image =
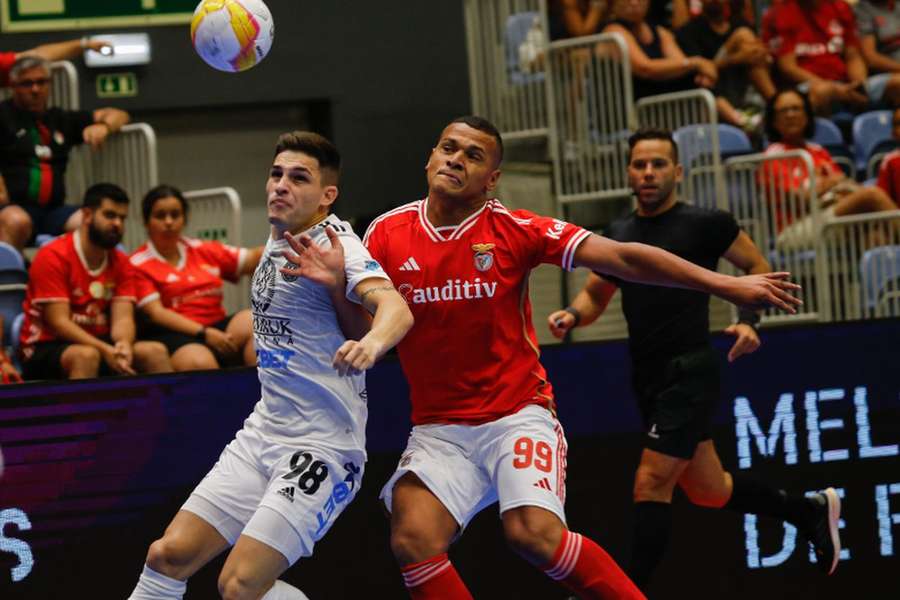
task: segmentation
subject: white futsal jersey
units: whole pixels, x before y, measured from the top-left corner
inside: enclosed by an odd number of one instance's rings
[[[334,353],[347,340],[341,330],[328,292],[320,285],[305,279],[284,274],[278,269],[289,264],[279,253],[292,250],[284,239],[270,239],[252,279],[251,303],[255,346],[257,351],[261,398],[244,425],[258,431],[263,438],[277,444],[290,446],[317,444],[339,449],[364,449],[367,412],[365,374],[340,376],[332,365]],[[359,299],[353,291],[357,284],[370,277],[390,279],[365,248],[348,223],[330,214],[325,220],[306,231],[317,245],[331,248],[325,229],[330,225],[340,238],[345,253],[346,297],[359,304]]]

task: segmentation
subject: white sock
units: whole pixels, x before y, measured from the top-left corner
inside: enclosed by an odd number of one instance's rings
[[[184,594],[186,590],[186,582],[174,579],[155,571],[145,564],[143,571],[134,590],[128,600],[182,600]]]
[[[260,600],[309,600],[309,598],[300,590],[280,580],[276,580],[273,586]]]

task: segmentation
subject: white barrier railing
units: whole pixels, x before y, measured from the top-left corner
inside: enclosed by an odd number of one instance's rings
[[[464,7],[473,112],[492,121],[507,141],[522,138],[543,137],[547,135],[547,115],[545,95],[545,79],[542,53],[547,44],[546,13],[543,0],[465,0]]]
[[[826,320],[839,321],[900,316],[900,210],[887,212],[871,213],[837,218],[824,223],[818,253],[823,263],[823,278],[822,309]]]
[[[183,193],[189,204],[189,215],[185,230],[185,236],[209,240],[215,240],[235,246],[242,246],[241,211],[241,202],[238,193],[231,187],[223,187],[188,191]],[[223,303],[227,313],[231,314],[249,306],[249,277],[243,277],[236,285],[224,285]]]
[[[599,34],[550,43],[547,53],[548,91],[551,154],[553,159],[555,192],[558,202],[563,203],[628,196],[632,193],[627,181],[627,140],[635,123],[632,95],[632,80],[625,42],[618,34]]]
[[[807,152],[794,150],[786,153],[756,154],[734,157],[726,161],[723,184],[727,189],[720,207],[732,213],[776,271],[791,271],[792,279],[803,287],[802,298],[804,303],[794,316],[769,309],[762,318],[765,325],[820,320],[819,305],[821,301],[821,267],[816,250],[816,236],[820,215],[815,189],[815,173],[811,157]],[[808,181],[809,193],[792,186],[786,176],[797,176]]]

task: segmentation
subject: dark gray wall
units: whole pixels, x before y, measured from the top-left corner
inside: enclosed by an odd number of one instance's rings
[[[187,26],[145,28],[152,40],[153,63],[138,70],[140,96],[115,102],[97,100],[95,89],[96,70],[88,71],[76,60],[82,79],[82,103],[86,109],[111,103],[134,112],[139,119],[144,110],[151,125],[154,111],[186,108],[327,100],[331,102],[331,134],[341,150],[345,161],[345,176],[342,188],[342,214],[375,213],[421,196],[425,189],[423,166],[429,150],[445,121],[470,111],[470,105],[462,4],[459,0],[391,0],[387,2],[335,0],[267,0],[277,25],[273,50],[262,64],[243,74],[218,73],[207,66],[192,52]],[[4,34],[0,48],[21,50],[40,43],[80,36],[82,31],[39,34]],[[118,31],[108,28],[94,33]]]

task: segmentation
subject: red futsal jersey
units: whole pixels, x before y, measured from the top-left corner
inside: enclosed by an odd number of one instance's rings
[[[453,228],[434,228],[426,218],[427,199],[404,205],[375,219],[363,239],[374,259],[379,262],[408,302],[416,324],[398,346],[400,361],[410,386],[413,424],[448,423],[481,424],[507,416],[532,403],[554,409],[552,388],[539,361],[539,351],[532,322],[528,290],[529,272],[541,263],[551,263],[571,271],[576,248],[591,233],[572,224],[520,210],[509,211],[497,200],[489,200],[483,208]]]
[[[131,261],[137,272],[137,290],[138,306],[142,306],[154,300],[160,300],[165,307],[205,326],[209,326],[225,318],[226,314],[222,304],[223,296],[222,284],[224,279],[235,282],[239,279],[240,269],[246,257],[246,250],[212,241],[204,241],[183,237],[178,244],[180,259],[178,265],[173,266],[159,253],[149,240],[132,254]]]
[[[821,78],[833,81],[846,81],[848,77],[844,53],[847,47],[860,47],[853,9],[842,0],[824,0],[816,5],[814,10],[806,11],[795,1],[785,1],[773,6],[770,17],[765,22],[773,28],[764,30],[765,36],[769,37],[768,44],[773,53],[778,57],[793,53],[799,66]]]
[[[82,251],[78,231],[59,237],[39,250],[29,271],[29,281],[23,306],[25,318],[20,339],[23,355],[30,358],[35,343],[57,340],[56,332],[43,321],[42,304],[54,302],[66,302],[70,304],[71,320],[93,336],[106,338],[110,333],[110,304],[113,299],[135,301],[134,273],[126,255],[115,248],[108,252],[106,261],[96,271],[90,271]]]
[[[775,197],[769,197],[768,200],[775,210],[777,231],[781,231],[793,221],[793,212],[782,209],[781,204],[785,202],[785,192],[804,190],[809,187],[809,175],[805,168],[804,163],[798,158],[783,158],[766,162],[757,175],[761,185],[767,190],[771,187],[775,189],[776,193]],[[770,144],[763,154],[770,155],[795,150],[804,150],[810,154],[813,166],[817,173],[817,177],[821,177],[842,172],[840,168],[833,160],[827,149],[815,143],[807,141],[804,146],[797,146],[780,142]]]
[[[880,166],[876,185],[886,192],[896,204],[900,207],[900,150],[894,150],[886,155],[883,159]]]

